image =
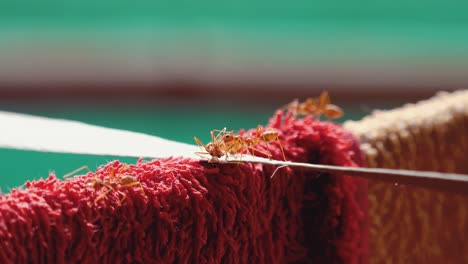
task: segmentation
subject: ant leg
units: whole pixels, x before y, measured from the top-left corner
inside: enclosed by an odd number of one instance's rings
[[[268,142],[264,142],[266,146],[268,153],[269,153],[268,157],[271,161],[272,158],[272,155],[270,150],[269,143]]]
[[[214,129],[211,131],[215,132],[222,133],[226,132],[226,128],[225,128],[221,130],[217,129]]]
[[[239,153],[240,149],[238,149],[238,144],[241,144],[238,139],[236,139],[234,138],[233,140],[229,142],[222,145],[222,149],[225,154],[225,161],[227,162],[230,155],[234,155]]]
[[[248,154],[248,155],[255,156],[255,150],[257,150],[257,151],[259,150],[253,147],[254,144],[250,145],[250,146],[248,145],[245,147],[246,151]],[[261,151],[258,152],[262,153]]]
[[[280,141],[278,137],[277,140],[277,141],[283,156],[284,161],[287,161],[285,155],[284,150]]]
[[[255,136],[255,137],[259,139],[261,136],[261,135],[265,130],[263,126],[262,125],[258,125],[256,129]]]
[[[113,179],[115,175],[115,168],[112,168],[109,179],[109,181],[113,180]]]
[[[242,163],[242,158],[244,154],[243,155],[243,151],[242,153],[241,151],[238,164]]]
[[[206,152],[195,152],[195,154],[201,158],[205,161],[206,161],[207,157],[205,156],[210,154]],[[217,157],[211,156],[211,157],[208,161],[208,163],[219,163],[219,159]]]
[[[145,195],[146,196],[143,186],[140,181],[139,183],[138,181],[138,184],[140,187],[142,191],[143,195]]]
[[[211,131],[210,132],[212,140],[211,142],[213,143],[216,142],[218,135],[219,137],[219,132],[218,134],[215,139],[214,132],[213,130]]]
[[[227,164],[234,164],[238,165],[242,163],[242,157],[243,153],[239,153],[239,159],[233,160],[227,160],[227,159],[225,160]]]
[[[114,189],[112,188],[107,187],[110,188],[105,192],[97,197],[94,202],[96,203],[100,200],[102,199],[107,195]]]
[[[261,154],[262,154],[266,156],[271,160],[271,153],[267,152],[265,152],[256,148],[255,148],[252,146],[248,147],[253,151],[255,152],[255,151],[260,153]]]
[[[121,178],[122,174],[126,171],[129,166],[126,164],[124,164],[118,171],[117,177],[115,174],[114,169],[113,169],[111,174],[110,181],[111,181],[115,178],[113,177]]]
[[[116,191],[123,197],[119,200],[119,204],[117,205],[121,206],[123,202],[126,198],[127,197],[126,194],[120,191]]]
[[[74,175],[79,172],[83,170],[88,170],[89,172],[93,172],[92,171],[89,167],[85,165],[86,166],[83,166],[71,172],[64,175],[63,178],[67,178]]]
[[[205,157],[201,155],[204,154],[205,154],[205,155],[210,153],[206,152],[195,152],[195,154],[200,154],[197,156],[203,157]]]
[[[205,155],[210,154],[206,152],[195,152],[195,154],[204,160],[206,160],[207,157]],[[211,156],[211,157],[208,161],[208,163],[219,163],[219,159],[217,157]]]
[[[194,137],[194,139],[198,146],[202,148],[202,149],[206,149],[206,146],[196,137]]]
[[[226,150],[225,159],[226,163],[227,162],[229,157],[228,158],[228,153]]]
[[[217,134],[215,138],[214,136],[214,141],[211,142],[213,142],[217,141],[226,134],[229,133],[234,133],[234,131],[235,130],[227,131],[225,127],[224,129],[220,130],[216,129],[212,130],[211,133],[217,132]]]
[[[241,152],[237,153],[239,154],[239,159],[233,162],[228,162],[230,163],[234,163],[238,165],[242,163],[242,159],[243,153]],[[227,159],[226,160],[227,162]]]

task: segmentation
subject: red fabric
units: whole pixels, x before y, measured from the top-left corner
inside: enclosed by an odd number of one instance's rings
[[[209,164],[183,158],[167,158],[129,165],[125,175],[133,175],[143,184],[144,192],[137,186],[121,189],[127,199],[119,206],[121,195],[114,190],[95,204],[95,200],[106,188],[96,190],[88,185],[96,176],[105,179],[124,165],[118,161],[102,166],[95,172],[62,181],[51,175],[48,179],[26,183],[26,189],[16,189],[0,198],[0,263],[260,263],[358,263],[367,255],[366,238],[366,204],[359,200],[366,195],[365,181],[345,176],[321,174],[301,169],[281,168],[274,177],[270,178],[275,167],[257,164],[223,165]],[[288,116],[282,121],[282,112],[277,112],[268,125],[277,129],[288,160],[338,165],[356,166],[358,155],[355,140],[338,125],[309,118],[299,119]],[[270,149],[275,159],[283,159],[277,143],[271,143]]]

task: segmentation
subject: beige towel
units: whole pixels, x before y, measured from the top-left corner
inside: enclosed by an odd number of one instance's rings
[[[370,263],[468,263],[468,196],[458,195],[405,186],[401,186],[373,181],[369,181],[369,190],[371,226],[370,235]],[[431,99],[388,111],[376,111],[358,122],[348,121],[343,125],[357,136],[361,143],[361,148],[367,156],[368,167],[374,167],[468,173],[468,89],[451,93],[440,93]]]

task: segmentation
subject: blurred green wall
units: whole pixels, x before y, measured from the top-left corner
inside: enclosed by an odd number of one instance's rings
[[[468,52],[468,1],[421,1],[403,1],[251,1],[245,0],[222,3],[218,1],[71,1],[1,1],[0,6],[0,51],[10,52],[26,47],[30,44],[39,46],[49,42],[67,42],[98,47],[100,52],[114,54],[125,52],[138,61],[145,61],[145,55],[153,54],[151,59],[160,59],[169,53],[173,55],[199,53],[234,61],[255,57],[262,60],[296,63],[355,62],[430,62],[467,64]]]

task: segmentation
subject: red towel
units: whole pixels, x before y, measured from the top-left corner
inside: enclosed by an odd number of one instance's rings
[[[257,164],[240,164],[226,165],[212,164],[181,158],[168,158],[128,165],[115,161],[101,167],[95,172],[62,181],[51,175],[47,179],[26,183],[26,189],[15,189],[0,198],[0,263],[252,263],[366,263],[367,247],[367,197],[366,182],[361,179],[297,169],[283,168],[271,179],[274,166]],[[361,161],[356,142],[351,135],[338,125],[328,122],[322,122],[312,118],[297,119],[290,116],[284,117],[280,110],[270,121],[268,126],[277,129],[288,160],[314,163],[355,166]],[[132,176],[142,183],[143,189],[138,185],[112,190],[100,200],[95,200],[109,188],[94,188],[90,185],[96,177],[105,180],[113,176],[117,179],[126,176]],[[283,159],[277,143],[271,143],[269,148],[275,159]]]

